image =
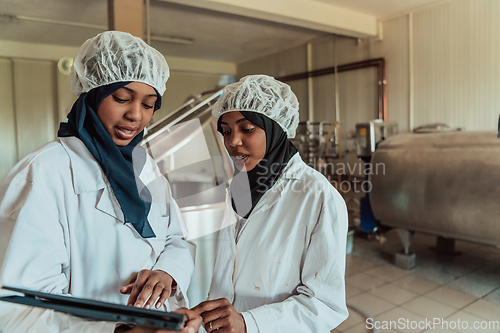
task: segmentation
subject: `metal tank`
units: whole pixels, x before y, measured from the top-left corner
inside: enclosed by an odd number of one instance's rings
[[[463,240],[500,247],[500,141],[497,137],[497,132],[459,132],[412,134],[402,134],[390,137],[379,144],[371,159],[372,173],[369,178],[372,185],[370,200],[374,215],[382,225],[413,231],[426,233],[450,239]]]

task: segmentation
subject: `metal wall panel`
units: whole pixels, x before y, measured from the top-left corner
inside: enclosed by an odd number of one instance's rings
[[[386,73],[387,83],[386,87],[387,97],[387,111],[388,121],[393,121],[398,123],[400,132],[407,132],[409,128],[409,55],[408,32],[408,16],[402,16],[383,22],[383,41],[372,40],[367,46],[369,49],[369,58],[385,58],[386,62]]]
[[[52,140],[56,137],[57,110],[56,103],[56,64],[51,61],[19,60],[14,60],[14,90],[16,113],[16,120],[18,151],[18,158],[21,159],[30,153]]]
[[[282,52],[238,64],[237,69],[238,76],[237,79],[247,75],[256,74],[264,74],[276,77],[291,75],[307,71],[307,56],[306,45],[302,45]],[[306,121],[308,118],[308,85],[307,80],[298,80],[289,82],[288,83],[298,98],[300,105],[299,114],[300,112],[300,121]]]
[[[4,178],[17,161],[16,131],[14,102],[13,95],[13,82],[12,61],[8,59],[0,59],[0,116],[1,120],[0,127],[0,156],[0,180]]]
[[[468,130],[492,130],[496,129],[500,103],[500,25],[500,0],[455,0],[414,13],[414,29],[415,107],[415,126],[436,122],[445,122],[453,126],[464,127]]]

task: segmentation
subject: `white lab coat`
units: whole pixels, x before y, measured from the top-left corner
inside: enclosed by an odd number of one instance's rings
[[[76,137],[58,138],[20,161],[0,185],[0,227],[16,223],[4,262],[1,278],[3,284],[46,292],[68,294],[75,296],[122,304],[126,304],[128,296],[120,294],[119,289],[132,274],[143,269],[160,269],[171,275],[178,284],[176,295],[168,300],[171,309],[187,305],[187,290],[194,266],[190,245],[183,240],[182,221],[179,209],[173,200],[167,180],[156,182],[152,188],[153,203],[148,218],[157,238],[143,239],[130,223],[124,224],[123,214],[107,180],[99,165],[82,142]],[[0,332],[113,332],[116,324],[111,322],[89,321],[49,310],[0,302]],[[153,174],[159,175],[159,170],[149,157],[140,177],[152,179]]]
[[[292,157],[280,178],[270,190],[264,194],[240,231],[238,242],[235,241],[235,223],[220,231],[217,253],[209,299],[227,298],[244,318],[248,333],[258,332],[262,333],[295,332],[328,333],[348,317],[344,284],[347,225],[347,210],[344,200],[323,175],[306,165],[297,154]],[[228,197],[224,224],[230,224],[230,219],[235,217]]]

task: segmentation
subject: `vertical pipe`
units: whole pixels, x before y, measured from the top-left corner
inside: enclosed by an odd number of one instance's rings
[[[383,59],[382,62],[382,72],[383,92],[383,119],[384,121],[388,121],[387,102],[387,85],[386,74],[385,63],[385,59]]]
[[[340,114],[339,97],[339,93],[338,72],[338,61],[337,42],[337,38],[338,37],[334,36],[334,75],[335,95],[335,121],[338,123],[340,120]]]
[[[413,33],[413,13],[410,12],[408,15],[408,29],[409,51],[409,119],[408,121],[410,133],[414,127],[414,56]]]
[[[383,100],[383,74],[382,67],[381,63],[377,63],[377,74],[378,94],[378,119],[384,119]]]
[[[314,110],[313,89],[313,79],[310,75],[308,78],[308,121],[313,123],[314,119]],[[312,71],[312,45],[309,41],[309,43],[307,43],[307,71],[310,72]]]
[[[149,45],[151,45],[151,39],[150,20],[150,0],[146,0],[146,43]]]

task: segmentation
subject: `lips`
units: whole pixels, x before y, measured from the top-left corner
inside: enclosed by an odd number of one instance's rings
[[[238,153],[234,154],[231,154],[231,158],[234,162],[239,164],[242,163],[246,163],[249,157],[249,155],[245,154]]]
[[[133,139],[136,135],[137,133],[138,127],[124,126],[116,126],[115,128],[115,132],[116,134],[120,139],[127,140]]]

